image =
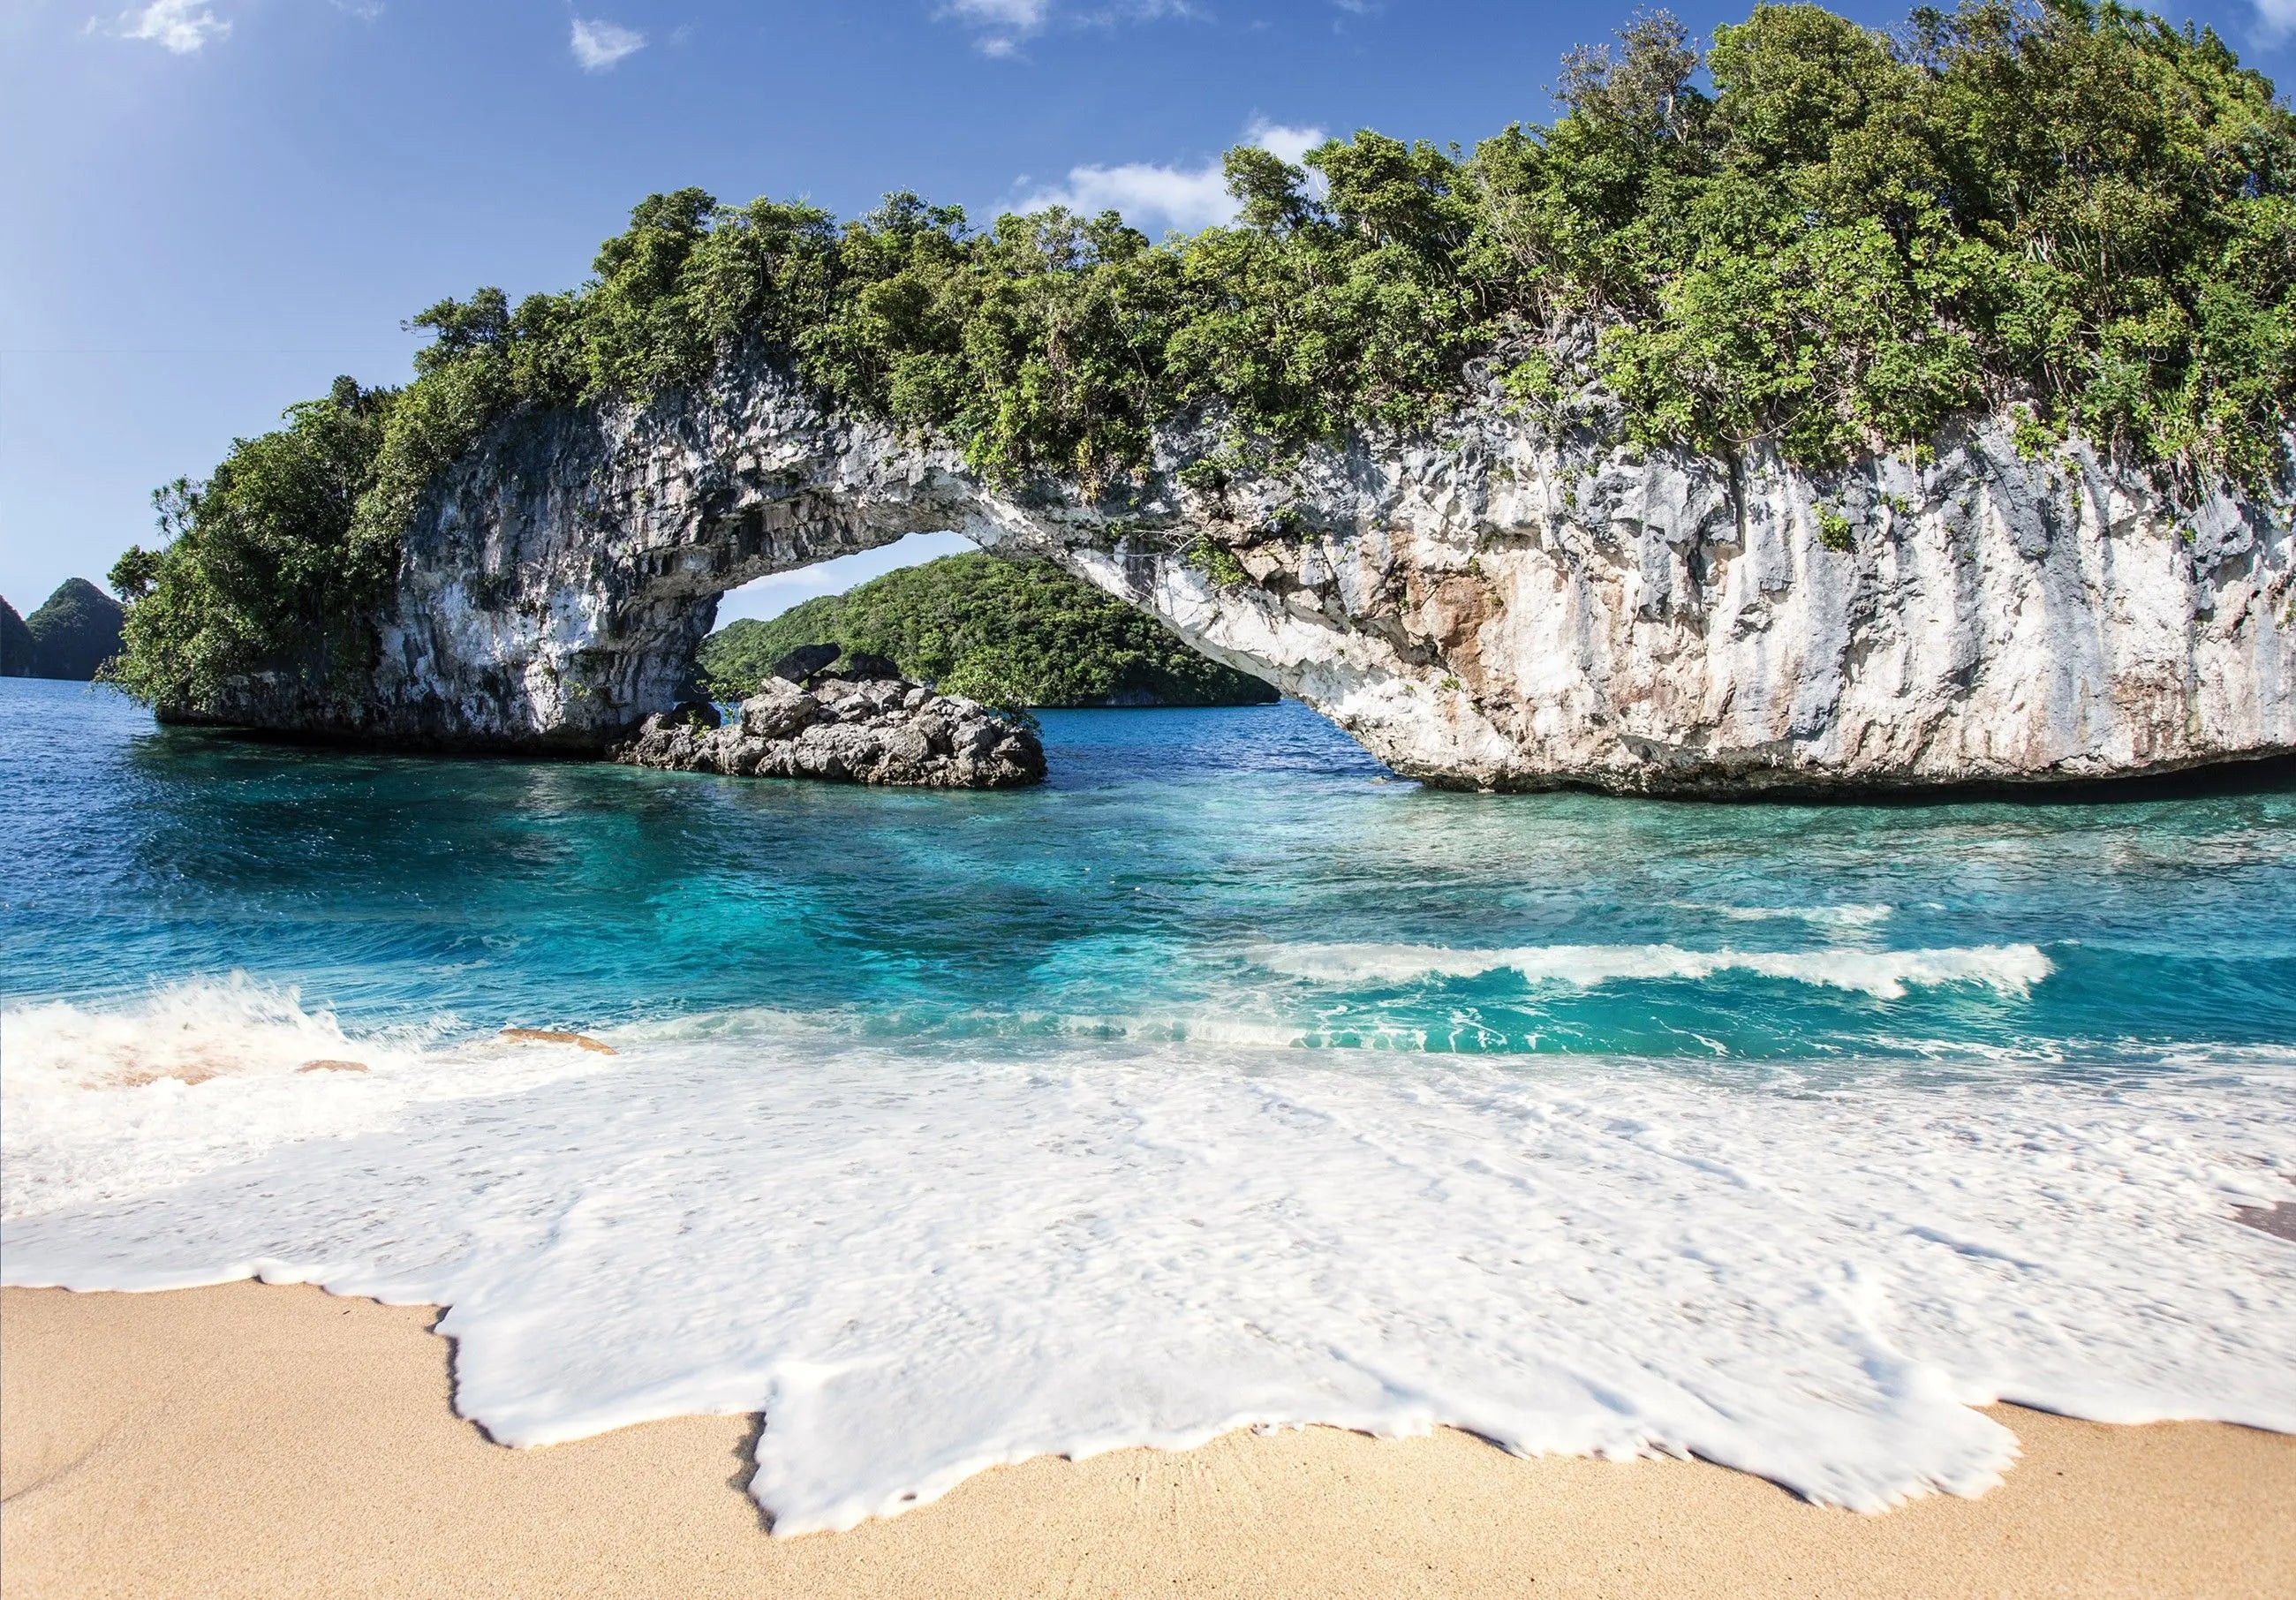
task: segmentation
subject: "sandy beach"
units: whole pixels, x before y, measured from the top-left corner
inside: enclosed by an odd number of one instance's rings
[[[1380,1440],[1328,1429],[1226,1436],[1190,1453],[1127,1450],[1078,1462],[1045,1458],[980,1474],[939,1502],[852,1532],[774,1539],[742,1492],[752,1417],[681,1418],[537,1452],[497,1448],[450,1411],[448,1345],[428,1331],[435,1312],[331,1297],[314,1288],[242,1284],[139,1296],[9,1289],[0,1298],[5,1595],[9,1596],[2279,1596],[2296,1591],[2296,1439],[2216,1424],[2112,1427],[2000,1407],[2025,1454],[2003,1487],[1974,1501],[1934,1496],[1880,1517],[1815,1508],[1763,1481],[1702,1463],[1515,1458],[1462,1433]]]

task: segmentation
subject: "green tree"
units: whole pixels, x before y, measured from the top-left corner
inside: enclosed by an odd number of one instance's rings
[[[149,700],[177,706],[202,703],[231,676],[262,667],[283,668],[323,688],[365,669],[371,644],[358,619],[386,595],[397,573],[398,540],[357,521],[360,497],[373,488],[380,448],[398,396],[341,378],[326,398],[291,407],[284,429],[235,443],[230,455],[204,482],[181,479],[153,494],[160,525],[170,542],[156,553],[131,546],[113,570],[112,581],[128,605],[124,650],[112,672],[123,687]]]

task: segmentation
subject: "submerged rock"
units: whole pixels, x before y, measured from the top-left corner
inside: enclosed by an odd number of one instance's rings
[[[937,693],[924,685],[891,677],[816,678],[808,686],[777,677],[741,704],[739,718],[718,727],[674,711],[647,718],[636,739],[613,751],[616,761],[670,770],[718,772],[730,775],[815,778],[870,784],[1006,789],[1040,783],[1046,769],[1041,743],[1027,723],[963,697]]]
[[[613,1047],[586,1035],[570,1031],[518,1027],[507,1027],[501,1030],[498,1037],[508,1042],[572,1045],[587,1051],[611,1055],[619,1054]]]

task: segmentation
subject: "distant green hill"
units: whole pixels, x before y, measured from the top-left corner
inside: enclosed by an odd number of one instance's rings
[[[0,598],[0,677],[29,677],[32,675],[33,640],[21,617],[4,598]]]
[[[120,652],[124,610],[118,601],[85,578],[67,578],[24,622],[32,646],[31,676],[79,681],[92,680],[102,665]]]
[[[706,639],[699,654],[702,676],[714,695],[731,700],[752,693],[779,658],[800,645],[824,642],[892,658],[906,676],[990,704],[1047,708],[1122,705],[1213,706],[1265,703],[1279,698],[1272,685],[1198,655],[1158,622],[1043,562],[1012,562],[985,554],[964,554],[886,574],[840,595],[810,600],[768,621],[738,620]]]

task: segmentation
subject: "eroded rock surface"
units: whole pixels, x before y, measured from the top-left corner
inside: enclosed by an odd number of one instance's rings
[[[2028,460],[2000,423],[1976,420],[1915,459],[1880,455],[1813,474],[1758,447],[1737,462],[1630,448],[1594,430],[1554,430],[1484,394],[1425,439],[1362,435],[1270,479],[1204,473],[1222,439],[1210,424],[1160,436],[1153,471],[1097,498],[1057,480],[1005,488],[974,479],[959,456],[866,420],[828,415],[767,365],[731,364],[709,390],[652,404],[511,418],[435,486],[408,537],[401,580],[371,678],[356,695],[323,700],[287,680],[248,679],[202,717],[398,743],[608,749],[680,699],[718,593],[761,575],[945,528],[1002,553],[1045,557],[1158,617],[1206,654],[1262,677],[1325,713],[1397,771],[1447,785],[1722,794],[2102,778],[2296,751],[2296,544],[2289,499],[2206,484],[2176,496],[2078,442]]]
[[[770,679],[721,726],[686,710],[649,717],[636,739],[613,751],[614,759],[633,765],[746,776],[812,778],[882,785],[1004,789],[1042,782],[1046,767],[1039,738],[1026,723],[963,697],[939,694],[922,685],[896,678],[823,677],[801,685],[783,678]]]

